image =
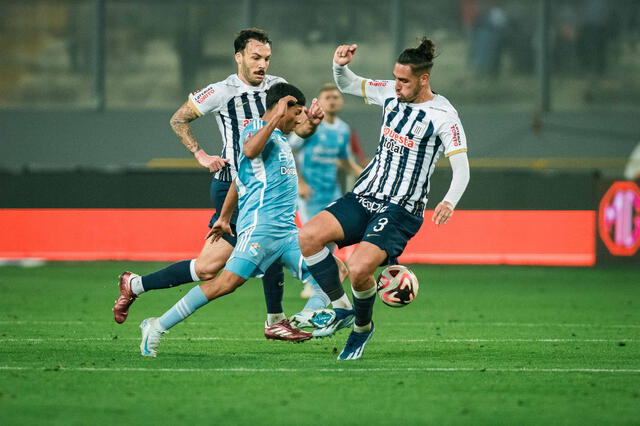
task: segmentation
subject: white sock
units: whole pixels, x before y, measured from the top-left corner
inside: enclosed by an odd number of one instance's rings
[[[267,314],[267,326],[271,326],[281,321],[287,317],[282,313],[278,313],[276,314]]]
[[[371,323],[370,321],[367,325],[363,326],[358,326],[354,324],[354,331],[358,333],[362,333],[370,331],[372,327]]]
[[[134,276],[130,281],[130,285],[133,292],[137,297],[145,291],[142,284],[142,277],[138,276]]]
[[[338,299],[331,302],[334,308],[339,308],[343,309],[352,310],[353,308],[351,303],[345,292],[339,299]]]

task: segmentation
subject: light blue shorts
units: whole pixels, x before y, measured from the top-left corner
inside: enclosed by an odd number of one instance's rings
[[[296,231],[290,232],[285,234],[276,232],[272,229],[264,229],[259,227],[244,230],[238,236],[238,241],[230,258],[227,262],[224,269],[232,272],[246,279],[263,274],[273,263],[278,262],[287,267],[295,278],[305,281],[309,279],[310,274],[301,254],[298,242],[298,235]]]

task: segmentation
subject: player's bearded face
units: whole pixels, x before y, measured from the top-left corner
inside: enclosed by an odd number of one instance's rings
[[[425,86],[425,84],[419,76],[415,76],[410,66],[396,63],[394,69],[396,95],[401,102],[412,102],[418,97]]]
[[[271,53],[270,45],[251,39],[248,42],[244,50],[235,54],[239,73],[243,79],[250,84],[256,86],[261,84],[265,77],[270,63]]]

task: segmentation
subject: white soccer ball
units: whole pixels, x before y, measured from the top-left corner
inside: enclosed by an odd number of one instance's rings
[[[379,275],[376,283],[378,296],[387,305],[393,307],[402,307],[407,305],[415,299],[418,293],[419,287],[419,283],[414,273],[406,267],[401,265],[391,265],[384,268]]]

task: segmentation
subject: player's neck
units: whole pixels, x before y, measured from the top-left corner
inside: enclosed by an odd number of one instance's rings
[[[245,84],[249,86],[256,87],[260,85],[261,84],[254,84],[248,81],[239,70],[236,74],[241,81]]]
[[[430,88],[429,86],[427,89],[420,93],[412,103],[417,103],[415,104],[427,102],[433,100],[435,97],[435,95]]]
[[[337,114],[330,114],[326,112],[325,113],[324,121],[330,124],[334,124],[335,120],[336,120]]]

